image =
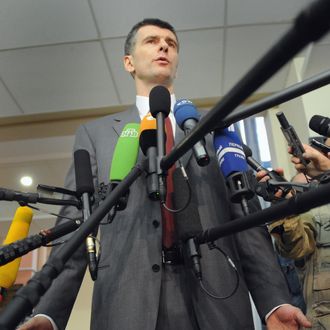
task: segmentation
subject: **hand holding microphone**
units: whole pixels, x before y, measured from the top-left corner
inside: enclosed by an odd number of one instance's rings
[[[252,156],[252,151],[246,144],[242,144],[243,148],[246,158],[248,164],[257,172],[256,175],[257,181],[261,182],[265,182],[270,179],[274,180],[276,182],[280,182],[287,183],[287,180],[283,176],[283,169],[279,168],[275,170],[269,170],[265,168],[256,160]],[[256,193],[263,197],[267,201],[271,201],[275,198],[280,198],[286,196],[290,192],[291,188],[290,186],[281,186],[264,190],[260,186],[256,188]]]
[[[302,163],[298,157],[292,156],[291,161],[294,165],[297,171],[302,172],[310,176],[310,177],[314,177],[322,174],[325,172],[330,170],[330,159],[326,156],[314,148],[306,144],[303,144],[305,151],[302,156],[311,162],[306,166]],[[293,150],[289,149],[289,153],[291,154]]]

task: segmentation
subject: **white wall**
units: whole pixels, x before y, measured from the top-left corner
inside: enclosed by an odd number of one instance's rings
[[[295,173],[295,169],[290,160],[290,156],[287,152],[287,143],[280,129],[280,125],[276,115],[277,111],[282,111],[296,131],[302,143],[307,143],[309,137],[315,136],[319,135],[308,128],[310,119],[313,115],[317,114],[329,117],[330,111],[330,86],[325,86],[302,96],[289,101],[280,105],[276,108],[268,110],[265,115],[265,122],[268,136],[273,167],[282,167],[287,178],[292,177]],[[287,80],[287,85],[288,87],[302,81],[302,73],[304,69],[304,58],[300,57],[295,59],[292,63]]]

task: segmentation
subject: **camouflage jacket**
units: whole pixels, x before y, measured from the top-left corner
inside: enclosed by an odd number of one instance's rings
[[[313,329],[330,329],[330,205],[325,205],[303,214],[296,216],[286,218],[275,222],[269,225],[269,230],[275,240],[275,246],[280,255],[300,261],[297,268],[304,290],[304,296],[307,308],[307,315],[313,324]]]

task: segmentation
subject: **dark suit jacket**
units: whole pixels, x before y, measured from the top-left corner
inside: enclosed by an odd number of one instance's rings
[[[155,329],[159,303],[161,280],[163,268],[158,271],[153,265],[161,265],[162,238],[162,226],[154,226],[154,220],[161,222],[159,203],[149,200],[146,193],[146,183],[143,175],[131,187],[127,206],[124,211],[118,212],[113,223],[109,225],[100,226],[101,243],[102,251],[98,275],[94,288],[92,312],[92,329],[138,330]],[[220,239],[216,243],[229,255],[236,265],[240,274],[240,282],[237,292],[231,297],[224,300],[212,299],[203,293],[189,271],[182,273],[182,279],[187,283],[200,329],[254,329],[248,291],[252,294],[261,319],[275,306],[289,301],[285,281],[276,261],[268,233],[264,227],[258,227]],[[231,204],[228,198],[228,192],[214,156],[213,147],[209,145],[208,150],[213,160],[207,167],[199,167],[192,158],[187,168],[198,203],[198,208],[203,228],[213,227],[242,215],[240,206]],[[118,137],[125,124],[131,122],[140,122],[137,109],[134,107],[127,111],[102,118],[81,126],[77,131],[74,150],[82,148],[89,151],[96,186],[102,182],[107,183],[112,156]],[[52,317],[60,329],[64,329],[68,319],[86,268],[85,246],[82,246],[67,264],[65,269],[56,280],[42,299],[35,312],[47,314]],[[235,286],[235,277],[224,258],[215,251],[209,251],[207,246],[203,245],[201,258],[205,285],[213,292],[226,296]],[[66,181],[66,186],[71,189],[75,189],[73,168],[71,166]],[[72,207],[64,207],[62,213],[71,217],[79,216]],[[184,133],[177,127],[176,139]],[[140,151],[139,160],[144,157]]]

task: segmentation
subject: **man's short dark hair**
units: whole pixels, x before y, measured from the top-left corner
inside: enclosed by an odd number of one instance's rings
[[[138,31],[141,27],[150,25],[159,27],[161,28],[170,30],[175,36],[178,42],[178,38],[176,33],[175,30],[172,25],[165,21],[159,19],[153,18],[147,18],[143,20],[134,25],[128,34],[125,43],[124,52],[125,50],[125,55],[129,55],[132,53],[135,43],[135,38]]]

